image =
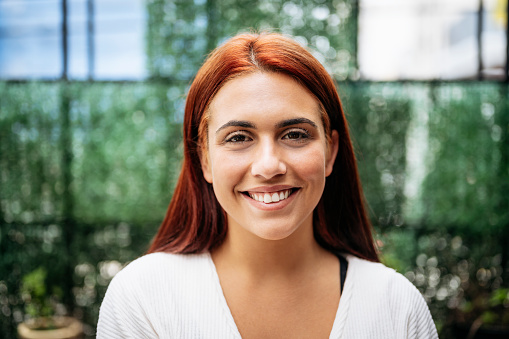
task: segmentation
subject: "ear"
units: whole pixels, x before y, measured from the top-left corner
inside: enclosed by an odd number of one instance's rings
[[[212,184],[212,173],[210,163],[209,154],[208,150],[204,150],[202,146],[200,146],[199,154],[200,160],[201,165],[204,178],[208,183]]]
[[[329,176],[332,172],[336,157],[338,152],[339,144],[339,135],[337,131],[333,130],[331,134],[331,138],[330,142],[328,146],[326,164],[326,176]]]

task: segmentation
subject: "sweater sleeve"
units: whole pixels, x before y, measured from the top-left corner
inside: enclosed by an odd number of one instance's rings
[[[136,338],[148,339],[160,337],[155,332],[144,310],[140,291],[136,291],[136,287],[131,283],[129,278],[122,271],[117,274],[111,282],[108,288],[100,309],[97,331],[97,339]]]
[[[413,295],[412,297],[414,306],[410,314],[410,318],[408,323],[408,327],[407,338],[415,339],[419,339],[438,338],[437,331],[428,307],[424,299],[418,290],[414,287]]]
[[[410,339],[433,339],[438,338],[437,332],[427,304],[418,289],[408,281],[405,277],[400,274],[395,274],[394,279],[392,303],[394,308],[399,308],[399,310],[395,311],[397,323],[406,324],[405,328],[397,327],[407,333],[400,333],[398,337]]]

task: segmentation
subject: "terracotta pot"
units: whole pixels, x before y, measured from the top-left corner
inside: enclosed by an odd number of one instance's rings
[[[81,339],[83,335],[83,327],[81,322],[74,318],[70,317],[54,317],[50,318],[38,318],[29,320],[18,325],[17,331],[20,339]],[[40,328],[45,325],[51,325],[53,329],[48,329]]]

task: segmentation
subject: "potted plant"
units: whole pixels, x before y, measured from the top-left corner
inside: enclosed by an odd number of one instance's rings
[[[83,333],[82,323],[75,318],[57,315],[55,311],[58,301],[62,294],[62,290],[57,287],[48,288],[46,281],[47,275],[45,268],[41,267],[25,275],[22,280],[21,291],[22,298],[25,303],[25,312],[28,319],[18,325],[18,337],[24,339],[43,339],[47,338],[58,339],[68,339],[81,338]]]

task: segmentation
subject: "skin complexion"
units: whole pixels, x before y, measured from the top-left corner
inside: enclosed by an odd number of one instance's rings
[[[312,228],[312,213],[319,201],[325,185],[325,179],[331,172],[337,150],[337,137],[334,132],[333,144],[328,146],[317,100],[302,86],[287,75],[256,72],[231,80],[223,86],[211,103],[207,151],[202,158],[202,165],[205,178],[213,186],[217,199],[228,214],[228,229],[240,227],[263,239],[279,240],[287,237],[301,227]]]
[[[325,134],[319,104],[311,93],[289,76],[275,73],[255,72],[231,80],[224,85],[211,102],[207,144],[201,155],[202,167],[205,179],[212,184],[216,197],[227,214],[228,230],[225,241],[211,253],[225,298],[237,326],[243,338],[328,338],[334,321],[339,301],[339,263],[337,257],[319,246],[313,237],[313,212],[323,193],[326,177],[331,174],[338,147],[337,131],[333,131],[329,143]]]

